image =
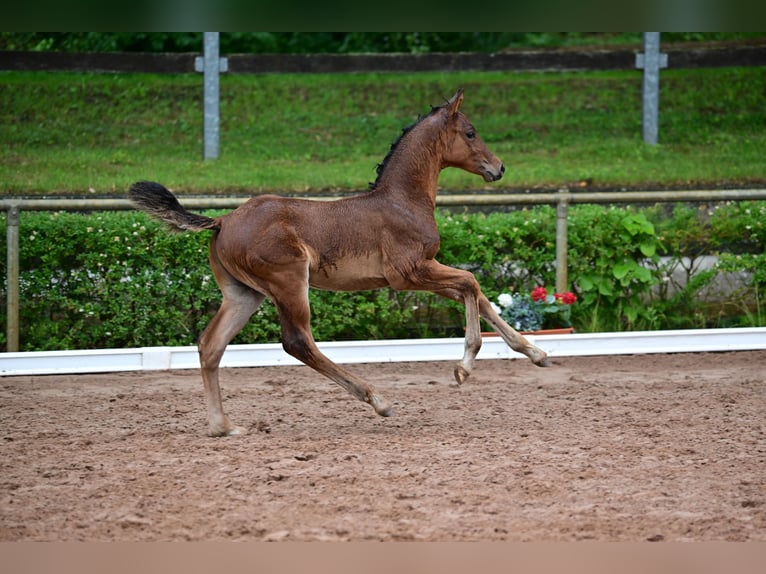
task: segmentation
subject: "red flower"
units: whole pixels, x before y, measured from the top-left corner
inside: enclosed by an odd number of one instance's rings
[[[547,294],[547,290],[543,287],[538,287],[531,291],[531,296],[532,300],[537,302],[541,301],[545,301]]]
[[[564,293],[556,293],[555,296],[556,300],[561,302],[561,303],[570,305],[576,302],[577,299],[574,293],[570,292]]]

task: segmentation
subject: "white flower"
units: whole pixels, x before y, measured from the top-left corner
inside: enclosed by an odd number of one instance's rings
[[[504,308],[511,306],[513,304],[513,300],[511,295],[507,293],[503,293],[498,296],[498,303]]]
[[[502,311],[502,309],[497,305],[493,302],[490,302],[490,304],[492,308],[496,313],[500,314]]]

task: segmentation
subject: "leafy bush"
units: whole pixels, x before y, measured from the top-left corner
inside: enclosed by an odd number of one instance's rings
[[[643,213],[633,213],[629,209],[597,206],[578,206],[569,229],[569,272],[581,297],[578,317],[581,322],[587,318],[586,328],[590,330],[620,330],[655,326],[651,308],[643,304],[644,297],[658,280],[646,265],[647,261],[656,262],[661,246],[655,234],[654,226]]]
[[[220,304],[220,294],[207,264],[208,233],[172,234],[140,212],[93,213],[89,214],[24,212],[21,216],[21,350],[99,348],[194,344]],[[569,231],[569,278],[579,301],[572,311],[572,322],[579,331],[676,328],[764,324],[762,301],[766,288],[765,228],[766,202],[739,202],[706,209],[682,206],[642,209],[587,205],[570,206]],[[522,292],[555,283],[555,209],[544,206],[489,214],[441,212],[436,217],[443,237],[439,261],[473,271],[491,301],[504,292]],[[465,314],[460,304],[425,293],[395,292],[385,289],[351,293],[311,291],[313,329],[317,340],[366,339],[461,335]],[[278,342],[279,326],[274,306],[266,301],[234,342]],[[719,273],[738,273],[748,280],[718,311],[699,295]],[[668,270],[688,259],[688,280],[674,289],[668,289]],[[694,272],[693,259],[703,254],[721,255],[719,265],[705,272]],[[0,248],[5,251],[5,219],[0,224]],[[6,303],[2,300],[0,319],[5,324]],[[5,273],[5,257],[0,264]]]
[[[59,212],[40,214],[22,213],[20,231],[22,300],[20,318],[23,328],[22,338],[24,350],[147,346],[158,343],[176,345],[191,343],[215,303],[217,289],[210,272],[200,265],[206,258],[206,242],[203,236],[178,236],[166,233],[139,213],[102,213],[87,216]]]
[[[766,319],[766,310],[763,299],[766,294],[766,202],[742,202],[727,204],[714,212],[710,222],[711,229],[730,250],[721,254],[717,270],[730,273],[744,273],[750,276],[749,284],[733,295],[732,301],[737,311],[742,314],[742,322],[747,325],[756,326],[763,324]]]
[[[506,291],[521,291],[539,285],[550,284],[555,275],[555,235],[556,215],[554,207],[541,206],[533,209],[526,208],[509,212],[451,214],[445,211],[436,215],[442,241],[438,258],[443,263],[467,269],[474,273],[488,297],[493,300],[499,293]]]

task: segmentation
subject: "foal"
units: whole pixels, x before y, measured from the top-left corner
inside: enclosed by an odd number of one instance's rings
[[[187,212],[167,189],[158,183],[136,182],[128,195],[143,210],[177,230],[212,230],[209,261],[223,296],[221,307],[201,336],[198,344],[211,436],[235,435],[246,431],[230,422],[223,410],[218,375],[219,364],[227,344],[239,332],[267,296],[277,306],[285,351],[339,384],[358,399],[371,405],[380,416],[391,416],[393,406],[368,383],[331,361],[317,348],[310,327],[309,288],[343,291],[376,289],[388,286],[397,290],[425,290],[465,304],[466,333],[463,359],[453,369],[458,384],[469,376],[482,343],[479,316],[485,319],[512,349],[528,356],[535,365],[549,366],[545,351],[531,344],[498,316],[470,272],[445,266],[435,260],[441,242],[434,215],[438,175],[444,167],[456,167],[478,175],[489,182],[501,179],[505,165],[488,149],[460,108],[463,98],[462,88],[445,105],[438,107],[403,132],[379,167],[377,179],[368,192],[328,203],[267,195],[254,197],[225,216],[212,218]]]

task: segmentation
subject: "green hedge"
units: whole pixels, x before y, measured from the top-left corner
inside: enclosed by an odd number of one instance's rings
[[[207,265],[208,233],[172,234],[138,211],[88,214],[23,212],[21,218],[21,350],[81,349],[194,344],[218,306],[221,297]],[[740,202],[701,209],[682,205],[638,209],[591,205],[571,206],[569,222],[569,279],[578,298],[572,317],[576,330],[583,331],[709,327],[735,325],[763,325],[765,316],[760,301],[766,287],[765,228],[766,202]],[[442,240],[440,261],[474,271],[490,299],[502,292],[530,290],[540,284],[552,289],[555,282],[555,209],[546,206],[501,213],[438,213]],[[314,334],[318,340],[369,339],[459,335],[463,328],[463,311],[459,305],[426,293],[397,293],[387,289],[354,293],[311,292]],[[684,287],[671,291],[665,278],[667,267],[683,256],[694,258],[704,254],[721,254],[717,269],[698,274]],[[274,305],[265,303],[234,342],[278,342],[279,330]],[[747,273],[751,284],[723,303],[704,301],[698,295],[720,272]],[[5,252],[5,221],[3,217],[0,241]],[[0,312],[5,326],[5,291]]]

